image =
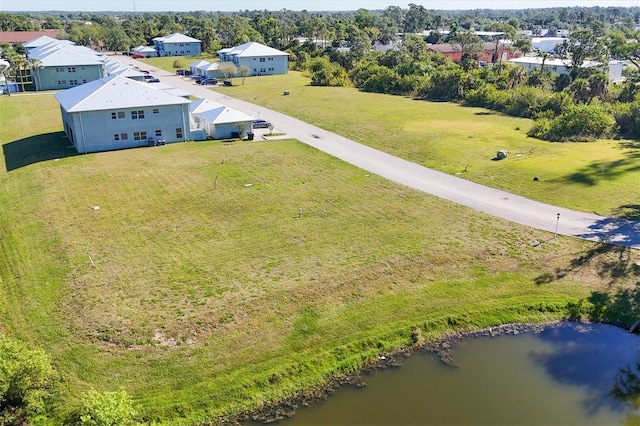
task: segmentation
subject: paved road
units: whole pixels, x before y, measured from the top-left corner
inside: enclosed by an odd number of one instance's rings
[[[190,80],[124,57],[122,62],[135,63],[142,68],[149,70],[162,81],[187,91],[198,97],[214,100],[251,115],[270,120],[276,129],[307,144],[365,170],[401,184],[474,209],[524,225],[551,232],[574,237],[636,248],[640,248],[640,222],[605,217],[561,208],[474,183],[470,181],[436,171],[382,152],[278,112],[212,91],[205,87],[196,85]]]

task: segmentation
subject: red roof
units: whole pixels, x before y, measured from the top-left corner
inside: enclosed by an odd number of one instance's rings
[[[7,43],[11,44],[16,43],[24,43],[42,36],[48,36],[52,38],[57,38],[61,30],[52,29],[54,30],[28,31],[0,31],[0,43]]]

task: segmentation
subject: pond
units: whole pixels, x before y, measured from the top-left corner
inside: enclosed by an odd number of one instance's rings
[[[446,365],[430,352],[416,352],[403,361],[401,367],[382,369],[364,376],[365,388],[344,387],[324,401],[299,409],[293,417],[280,421],[279,425],[454,425],[548,425],[589,424],[600,425],[630,423],[640,423],[640,412],[633,407],[640,390],[639,351],[640,337],[613,326],[574,324],[570,323],[546,327],[539,333],[464,338],[452,351],[453,366]]]

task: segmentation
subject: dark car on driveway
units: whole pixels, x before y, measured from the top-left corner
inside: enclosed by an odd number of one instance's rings
[[[271,124],[269,121],[260,119],[257,119],[252,121],[252,128],[268,128],[272,125]]]
[[[160,81],[160,80],[156,78],[152,78],[147,80],[148,83],[159,83]]]
[[[198,84],[205,85],[216,85],[217,83],[217,79],[213,78],[206,78],[199,80]]]

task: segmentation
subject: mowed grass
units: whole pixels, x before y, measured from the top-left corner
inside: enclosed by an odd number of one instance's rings
[[[601,140],[588,143],[551,143],[527,137],[527,132],[533,124],[531,120],[505,116],[485,109],[464,107],[456,104],[421,101],[404,97],[361,92],[354,88],[313,87],[301,73],[292,71],[288,75],[254,77],[246,78],[244,86],[235,78],[236,86],[213,88],[220,92],[283,112],[373,147],[438,170],[534,199],[578,210],[608,215],[629,215],[639,217],[637,201],[640,191],[638,183],[640,167],[640,144],[636,141]],[[501,161],[492,161],[499,149],[510,151],[508,158]],[[289,96],[283,96],[285,90],[289,90]]]
[[[634,274],[612,274],[612,265],[639,260],[636,252],[599,250],[591,243],[561,238],[493,218],[383,180],[293,140],[230,143],[214,142],[187,143],[71,157],[60,129],[57,105],[50,94],[0,98],[4,171],[0,172],[0,331],[47,349],[61,375],[64,401],[58,409],[60,417],[71,410],[83,391],[125,389],[134,397],[145,420],[169,424],[193,424],[252,409],[322,383],[332,375],[351,372],[380,354],[449,332],[513,322],[554,320],[567,316],[567,306],[596,292],[636,284]]]
[[[217,62],[219,61],[217,57],[212,57],[206,53],[198,56],[176,56],[156,57],[141,59],[137,59],[140,61],[174,74],[177,68],[173,68],[176,61],[181,64],[181,69],[189,69],[189,64],[195,62],[202,60],[210,62]]]

